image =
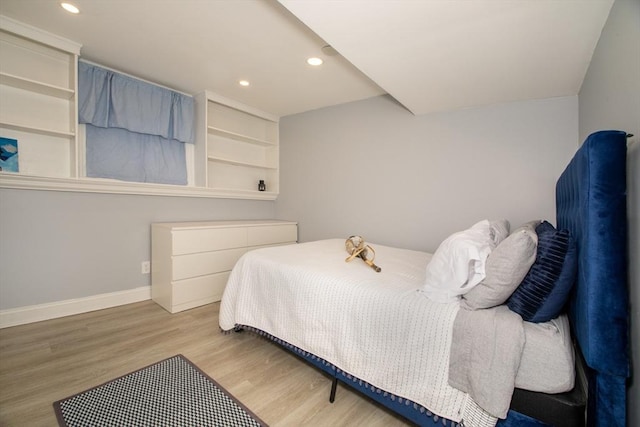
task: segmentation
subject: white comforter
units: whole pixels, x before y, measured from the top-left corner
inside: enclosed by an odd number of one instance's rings
[[[496,420],[478,408],[467,394],[448,385],[449,358],[453,324],[459,308],[458,304],[435,304],[416,290],[424,283],[426,265],[432,255],[426,253],[375,245],[376,255],[375,261],[383,270],[378,274],[358,259],[345,263],[344,239],[333,239],[257,250],[245,254],[234,267],[225,290],[220,309],[220,328],[230,330],[237,324],[255,327],[328,361],[347,373],[355,376],[378,388],[418,403],[438,415],[456,421],[465,419],[467,425],[494,425]]]

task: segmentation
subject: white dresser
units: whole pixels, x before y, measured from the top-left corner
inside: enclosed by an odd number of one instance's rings
[[[240,256],[250,250],[262,247],[296,243],[297,239],[297,222],[270,220],[251,220],[249,221],[220,221],[198,222],[152,223],[152,299],[168,311],[174,313],[220,300],[227,282],[231,270]]]

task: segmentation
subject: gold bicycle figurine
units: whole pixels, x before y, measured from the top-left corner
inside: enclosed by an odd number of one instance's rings
[[[350,236],[345,242],[345,246],[346,250],[350,255],[345,260],[345,262],[349,262],[357,257],[360,258],[376,272],[380,272],[382,269],[372,262],[375,258],[375,250],[370,246],[365,244],[364,239],[360,236]]]

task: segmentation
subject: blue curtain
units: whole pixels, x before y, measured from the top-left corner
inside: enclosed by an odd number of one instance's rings
[[[184,143],[194,143],[194,102],[193,98],[80,61],[78,85],[79,122],[87,125],[87,175],[91,177],[111,178],[129,181],[174,184],[187,184],[187,179]]]

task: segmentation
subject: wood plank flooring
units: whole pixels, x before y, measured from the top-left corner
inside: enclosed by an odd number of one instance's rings
[[[217,381],[271,426],[406,426],[411,424],[343,385],[339,385],[336,400],[333,404],[328,402],[331,380],[328,376],[282,348],[249,332],[222,335],[218,327],[219,302],[176,314],[170,314],[152,301],[139,303],[0,330],[0,426],[57,426],[52,403],[176,354],[182,354]]]

